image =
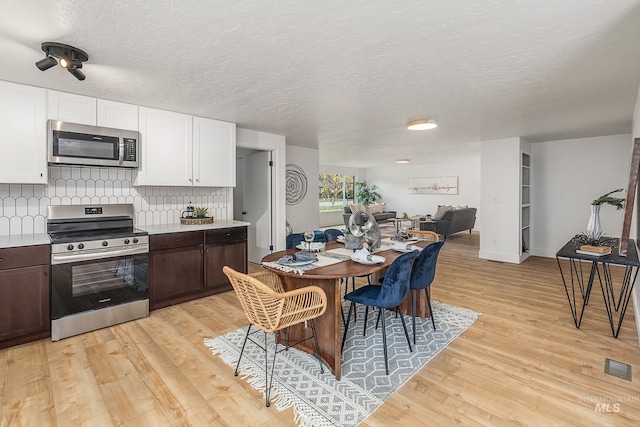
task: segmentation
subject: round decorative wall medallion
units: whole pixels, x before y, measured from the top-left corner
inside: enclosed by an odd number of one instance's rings
[[[301,167],[295,164],[286,164],[286,204],[293,205],[300,203],[306,195],[308,182],[305,172]]]

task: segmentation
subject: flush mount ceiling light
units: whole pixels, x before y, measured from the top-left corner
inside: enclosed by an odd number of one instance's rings
[[[435,128],[438,126],[437,121],[432,119],[419,119],[421,120],[416,120],[408,122],[406,127],[410,130],[427,130]]]
[[[65,68],[75,77],[79,80],[83,81],[86,77],[82,71],[80,71],[84,62],[88,61],[88,55],[83,51],[70,45],[54,42],[43,42],[41,46],[42,49],[45,53],[45,58],[35,63],[35,64],[40,70],[44,71],[54,66],[58,63],[56,59],[57,57],[60,61],[60,65]]]
[[[394,162],[397,164],[406,164],[410,162],[410,160],[408,159],[399,159]]]

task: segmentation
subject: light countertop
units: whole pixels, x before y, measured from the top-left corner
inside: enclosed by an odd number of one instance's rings
[[[204,230],[225,228],[234,227],[245,227],[251,225],[248,222],[231,220],[216,220],[212,224],[192,225],[183,225],[179,223],[171,224],[166,224],[146,226],[136,227],[148,232],[150,235],[154,234],[158,234],[180,232]]]
[[[46,244],[48,245],[50,241],[48,234],[44,233],[39,234],[17,235],[4,236],[0,236],[0,248],[5,248],[22,246],[26,246]]]
[[[231,220],[219,220],[211,224],[197,225],[166,224],[137,227],[148,232],[150,234],[158,234],[201,230],[216,229],[234,227],[245,227],[251,224],[247,222]],[[0,248],[6,248],[46,244],[50,244],[50,240],[48,234],[44,233],[34,234],[0,236]]]

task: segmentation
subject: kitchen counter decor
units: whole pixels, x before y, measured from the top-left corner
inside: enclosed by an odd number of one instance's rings
[[[211,217],[205,217],[203,218],[181,218],[180,223],[183,225],[195,225],[212,224],[215,218]]]
[[[182,216],[181,221],[181,225],[198,225],[209,224],[213,223],[213,217],[207,217],[208,208],[200,207],[195,208],[187,207],[187,213],[188,213],[187,217]]]

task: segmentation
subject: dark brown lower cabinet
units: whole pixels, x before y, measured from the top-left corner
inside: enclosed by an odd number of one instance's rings
[[[0,349],[48,337],[50,333],[51,326],[49,294],[49,266],[50,254],[49,245],[37,245],[32,246],[5,248],[0,249]]]
[[[232,289],[229,283],[221,268],[226,264],[240,271],[247,272],[247,227],[235,227],[200,231],[159,234],[150,236],[150,309],[155,309],[199,298]]]
[[[225,265],[243,273],[247,272],[247,227],[241,227],[239,228],[230,228],[207,230],[205,236],[205,271],[206,275],[205,280],[205,288],[211,290],[226,291],[232,289],[229,281],[222,269]]]

